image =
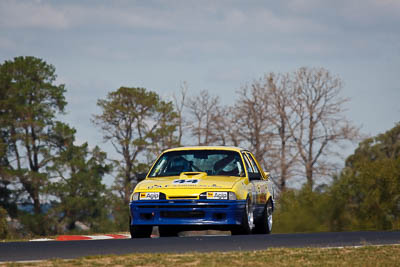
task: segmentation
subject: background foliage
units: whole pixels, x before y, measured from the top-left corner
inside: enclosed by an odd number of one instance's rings
[[[105,141],[111,143],[117,156],[110,157],[97,146],[87,143],[77,144],[75,138],[76,130],[56,117],[66,109],[65,86],[56,82],[55,67],[36,57],[18,57],[0,64],[0,239],[18,235],[47,235],[63,233],[127,231],[129,195],[138,181],[139,173],[146,172],[154,159],[163,149],[184,145],[227,145],[240,146],[254,152],[264,169],[271,172],[274,185],[277,190],[277,208],[275,212],[274,232],[296,232],[400,229],[400,124],[380,135],[363,140],[352,155],[348,157],[342,170],[337,165],[340,148],[348,141],[360,140],[359,129],[346,119],[343,106],[350,100],[341,97],[342,81],[326,69],[303,67],[292,73],[269,73],[238,90],[236,101],[231,105],[222,105],[219,97],[202,90],[196,95],[187,95],[188,84],[184,82],[179,93],[171,101],[161,98],[156,92],[143,88],[123,86],[97,101],[101,114],[93,114],[93,124],[101,130]],[[105,175],[111,175],[115,180],[109,188],[102,182]],[[301,186],[293,188],[294,181]]]
[[[289,190],[280,195],[279,208],[276,214],[275,231],[284,232],[340,231],[367,230],[389,230],[400,229],[400,124],[397,124],[394,128],[375,137],[369,138],[361,142],[355,152],[347,158],[345,167],[339,175],[335,177],[332,184],[324,187],[322,192],[308,190],[304,188],[300,190]]]

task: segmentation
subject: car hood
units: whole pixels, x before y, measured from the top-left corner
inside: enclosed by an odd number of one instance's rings
[[[244,177],[222,176],[209,176],[205,173],[202,172],[198,173],[183,173],[179,176],[162,177],[152,178],[147,178],[139,183],[134,190],[146,190],[169,189],[186,189],[191,188],[195,189],[204,188],[227,189],[231,189],[235,184]]]

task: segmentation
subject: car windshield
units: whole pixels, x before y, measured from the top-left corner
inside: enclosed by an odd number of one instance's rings
[[[176,176],[183,172],[206,172],[208,176],[244,176],[244,170],[241,158],[239,153],[234,151],[220,150],[184,150],[182,151],[173,151],[164,153],[158,160],[150,172],[149,177],[155,177]]]

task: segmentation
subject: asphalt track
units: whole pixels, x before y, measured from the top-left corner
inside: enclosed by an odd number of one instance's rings
[[[0,243],[0,261],[28,261],[59,258],[67,259],[93,255],[118,254],[141,253],[161,253],[166,252],[173,253],[196,252],[227,251],[238,251],[263,250],[274,247],[337,247],[371,245],[400,244],[400,231],[393,232],[348,232],[326,233],[290,234],[255,235],[239,236],[208,236],[186,237],[173,237],[142,239],[118,239],[106,240],[72,241],[16,242],[8,242]]]

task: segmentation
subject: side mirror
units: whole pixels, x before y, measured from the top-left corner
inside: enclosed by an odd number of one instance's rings
[[[264,170],[264,175],[266,178],[266,180],[269,180],[270,176],[270,173],[265,171]]]

